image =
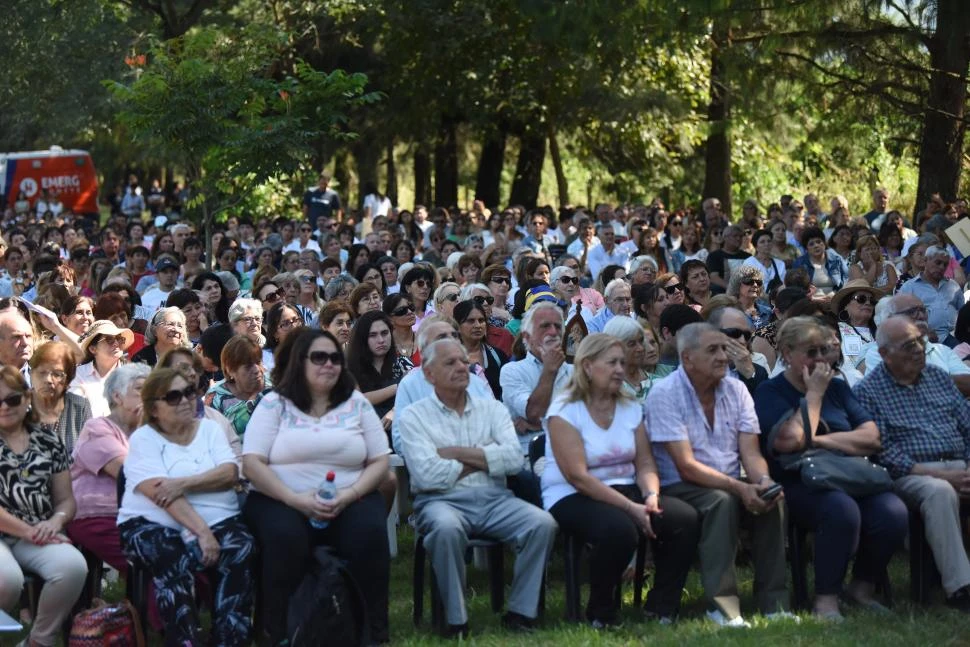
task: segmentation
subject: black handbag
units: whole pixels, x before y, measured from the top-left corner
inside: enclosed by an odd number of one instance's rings
[[[839,451],[820,448],[813,445],[807,401],[802,398],[797,409],[774,425],[769,433],[767,441],[767,453],[786,471],[799,472],[804,485],[813,490],[840,490],[852,497],[864,497],[890,490],[892,486],[892,479],[885,468],[875,464],[863,456],[851,456]],[[800,411],[805,431],[806,449],[796,453],[778,455],[773,446],[782,426]],[[827,424],[820,419],[820,426]]]

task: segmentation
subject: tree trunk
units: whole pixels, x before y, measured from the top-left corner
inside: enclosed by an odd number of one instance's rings
[[[396,172],[396,167],[394,155],[394,140],[392,136],[388,142],[386,152],[386,186],[385,193],[393,206],[398,206],[398,188]]]
[[[550,124],[548,133],[550,152],[551,158],[556,176],[559,207],[564,209],[570,202],[568,192],[568,184],[563,169],[559,146],[558,147],[557,135],[554,127]]]
[[[483,143],[477,174],[475,194],[475,198],[483,201],[486,207],[494,210],[499,208],[501,200],[500,187],[504,161],[507,133],[505,129],[500,127],[493,133],[486,137]]]
[[[959,195],[963,148],[966,125],[964,121],[967,84],[964,80],[970,65],[970,15],[963,0],[939,0],[936,30],[929,47],[932,67],[927,105],[924,120],[919,159],[919,176],[914,214],[926,204],[933,193],[940,193],[944,201],[951,202]]]
[[[444,118],[439,131],[439,136],[435,148],[434,162],[435,170],[435,181],[434,186],[435,206],[447,208],[458,204],[458,165],[456,125],[452,120]]]
[[[729,127],[730,108],[728,87],[724,62],[725,51],[729,44],[730,36],[728,26],[723,19],[715,19],[712,40],[710,91],[710,102],[708,108],[708,134],[705,147],[705,177],[702,195],[704,199],[714,197],[720,200],[725,215],[730,219],[731,215],[731,157]]]
[[[431,161],[430,156],[425,148],[419,146],[414,155],[414,161],[415,195],[414,200],[415,206],[420,205],[431,207]]]
[[[528,131],[520,137],[520,151],[517,163],[516,170],[510,193],[509,204],[519,204],[531,209],[536,207],[541,183],[541,174],[545,153],[546,138],[544,134]]]
[[[344,209],[344,221],[346,222],[350,214],[350,208],[351,180],[346,151],[342,149],[334,155],[333,160],[332,187],[341,197],[341,204]]]
[[[372,182],[375,188],[378,184],[379,150],[373,146],[371,141],[358,140],[353,147],[353,151],[357,169],[358,183],[357,187],[358,191],[357,200],[353,202],[348,194],[345,198],[348,204],[354,204],[357,209],[362,209],[367,185]]]

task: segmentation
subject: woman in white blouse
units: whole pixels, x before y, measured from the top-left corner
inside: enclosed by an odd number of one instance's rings
[[[303,328],[288,335],[277,349],[273,391],[263,398],[250,419],[243,445],[243,471],[254,487],[245,504],[245,517],[262,550],[262,625],[271,644],[277,644],[285,637],[287,608],[290,599],[305,574],[315,545],[331,545],[357,581],[367,605],[372,640],[378,644],[388,640],[389,551],[384,502],[377,488],[388,472],[389,450],[386,433],[372,405],[355,388],[337,340],[327,331]],[[323,501],[315,493],[331,472],[338,492],[334,499]]]
[[[92,417],[102,417],[110,414],[110,406],[104,391],[104,384],[110,374],[122,361],[128,348],[133,342],[134,336],[131,330],[118,328],[111,321],[101,320],[94,322],[88,330],[78,341],[86,361],[79,366],[69,388],[70,392],[86,398],[90,404]]]
[[[655,583],[648,596],[645,608],[649,616],[668,622],[674,620],[679,612],[681,594],[700,534],[697,513],[690,505],[672,497],[659,498],[659,478],[644,426],[642,406],[624,394],[625,350],[620,340],[604,333],[587,336],[577,348],[573,374],[563,394],[554,400],[547,413],[548,441],[542,483],[543,506],[553,515],[563,531],[590,545],[590,595],[586,610],[587,619],[597,628],[617,623],[618,604],[614,593],[635,551],[641,532],[652,539],[656,569]]]

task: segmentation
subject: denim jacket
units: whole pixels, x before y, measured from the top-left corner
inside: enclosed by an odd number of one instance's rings
[[[838,253],[827,247],[824,266],[833,284],[834,291],[838,291],[849,278],[849,271],[847,263]],[[792,268],[803,268],[809,273],[810,279],[813,279],[814,268],[808,254],[807,253],[797,258],[793,263]]]

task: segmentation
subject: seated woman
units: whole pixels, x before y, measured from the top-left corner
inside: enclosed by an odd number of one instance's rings
[[[287,334],[305,325],[303,316],[296,307],[286,303],[280,302],[272,305],[266,313],[266,321],[265,325],[266,335],[265,345],[262,351],[262,362],[266,371],[271,371],[275,365],[274,352]]]
[[[757,330],[769,324],[773,313],[771,306],[759,299],[763,295],[764,277],[759,269],[749,266],[741,266],[731,274],[726,294],[737,299],[739,303],[739,308],[747,315],[753,330]]]
[[[640,533],[652,538],[656,570],[655,581],[644,607],[651,616],[673,621],[679,612],[681,595],[697,546],[700,528],[697,513],[691,506],[670,496],[659,501],[659,478],[644,425],[642,407],[623,393],[625,350],[621,341],[607,334],[592,334],[579,343],[574,363],[575,370],[563,394],[555,398],[547,413],[548,441],[546,447],[546,465],[541,478],[543,506],[553,515],[563,531],[590,545],[590,593],[585,616],[596,628],[617,623],[618,602],[615,592],[637,547]]]
[[[850,560],[855,555],[853,578],[844,592],[848,599],[870,609],[885,610],[873,597],[875,586],[895,552],[902,544],[908,526],[908,512],[902,501],[891,491],[855,499],[841,490],[813,490],[805,486],[796,472],[783,471],[768,449],[778,453],[794,453],[804,449],[806,434],[810,434],[814,446],[860,456],[876,454],[880,447],[880,433],[870,415],[860,405],[845,381],[834,378],[829,360],[832,335],[828,328],[814,317],[797,317],[786,318],[777,335],[777,350],[786,368],[783,373],[761,384],[754,395],[761,431],[762,443],[766,443],[770,431],[781,422],[781,427],[772,448],[763,447],[773,479],[784,486],[785,499],[792,518],[799,526],[815,533],[815,615],[823,619],[841,621],[839,599]],[[805,430],[798,409],[801,399],[807,400],[810,420],[817,428]]]
[[[858,262],[852,264],[849,269],[849,279],[864,279],[869,285],[885,294],[890,293],[895,287],[898,278],[895,268],[891,263],[884,259],[880,242],[874,235],[863,235],[857,241],[855,250]]]
[[[487,316],[485,305],[476,299],[458,302],[453,311],[453,317],[459,325],[460,341],[467,352],[472,372],[487,383],[496,399],[501,400],[502,389],[500,383],[501,368],[510,361],[508,355],[501,350],[489,344],[486,339],[487,325]]]
[[[399,356],[391,333],[393,325],[389,317],[381,311],[365,313],[356,323],[347,352],[347,367],[357,383],[359,389],[374,408],[385,429],[389,432],[394,416],[394,408],[397,385],[410,368],[406,360]]]
[[[625,375],[622,391],[627,396],[638,401],[642,404],[654,383],[672,373],[676,367],[669,364],[659,364],[660,354],[660,343],[653,330],[648,324],[641,324],[629,317],[613,317],[606,325],[603,332],[617,338],[623,343],[626,354]]]
[[[844,284],[849,278],[849,270],[845,259],[834,249],[827,247],[825,237],[822,231],[816,227],[806,227],[802,233],[801,238],[801,243],[806,253],[795,260],[792,267],[805,269],[809,274],[811,283],[816,289],[816,298],[827,302],[834,293],[841,289]]]
[[[271,644],[278,644],[285,636],[287,607],[306,570],[314,545],[330,545],[347,566],[360,588],[368,608],[371,638],[375,643],[388,642],[389,553],[384,502],[376,489],[387,473],[389,448],[386,434],[378,416],[362,394],[354,390],[353,378],[344,365],[344,357],[335,338],[326,331],[304,328],[288,336],[277,353],[279,377],[272,392],[263,398],[253,414],[244,441],[243,470],[253,487],[245,506],[246,519],[264,550],[262,554],[262,625]],[[330,471],[336,473],[337,498],[326,502],[318,499],[315,493]]]
[[[59,437],[68,453],[72,452],[83,427],[92,416],[91,407],[88,400],[80,395],[68,392],[68,386],[74,379],[76,369],[73,350],[66,343],[53,341],[38,346],[29,360],[33,388],[31,401],[36,424],[46,431],[50,431]]]
[[[19,600],[24,581],[24,570],[28,570],[45,581],[29,637],[21,645],[44,646],[55,645],[63,623],[69,616],[84,586],[87,570],[84,558],[62,531],[73,518],[76,508],[69,470],[70,458],[58,436],[37,426],[31,408],[30,389],[17,369],[0,366],[0,482],[13,485],[0,488],[0,530],[5,538],[0,544],[0,608],[10,611]]]
[[[194,417],[198,387],[173,368],[155,368],[142,385],[143,424],[131,435],[124,470],[126,484],[118,515],[118,527],[124,553],[152,573],[158,611],[166,626],[166,645],[202,644],[193,588],[194,572],[206,570],[214,591],[212,642],[221,645],[245,645],[250,641],[253,600],[252,566],[253,540],[240,517],[235,487],[239,479],[235,458],[223,433],[214,422]]]
[[[73,452],[73,463],[70,469],[77,505],[75,517],[67,527],[68,536],[78,545],[88,550],[123,575],[127,573],[127,560],[122,552],[117,526],[117,476],[128,453],[129,435],[140,425],[142,411],[141,388],[151,369],[143,364],[128,364],[120,367],[109,376],[105,384],[105,392],[111,410],[108,416],[91,419],[85,424]]]
[[[866,279],[854,279],[847,282],[845,286],[831,299],[831,311],[837,315],[842,352],[853,368],[858,368],[864,359],[863,347],[874,340],[876,328],[873,317],[876,304],[883,294],[880,290],[870,286]]]
[[[168,351],[177,348],[191,348],[191,344],[188,338],[186,330],[186,318],[184,314],[179,308],[173,306],[160,308],[152,317],[145,334],[146,347],[131,357],[131,361],[143,363],[152,366],[156,365],[159,357]]]
[[[123,362],[126,350],[133,342],[134,336],[131,330],[118,328],[109,320],[96,321],[79,341],[85,360],[77,369],[74,379],[70,382],[70,391],[86,399],[90,404],[92,417],[107,416],[110,411],[108,402],[104,394],[104,382],[113,370]]]

